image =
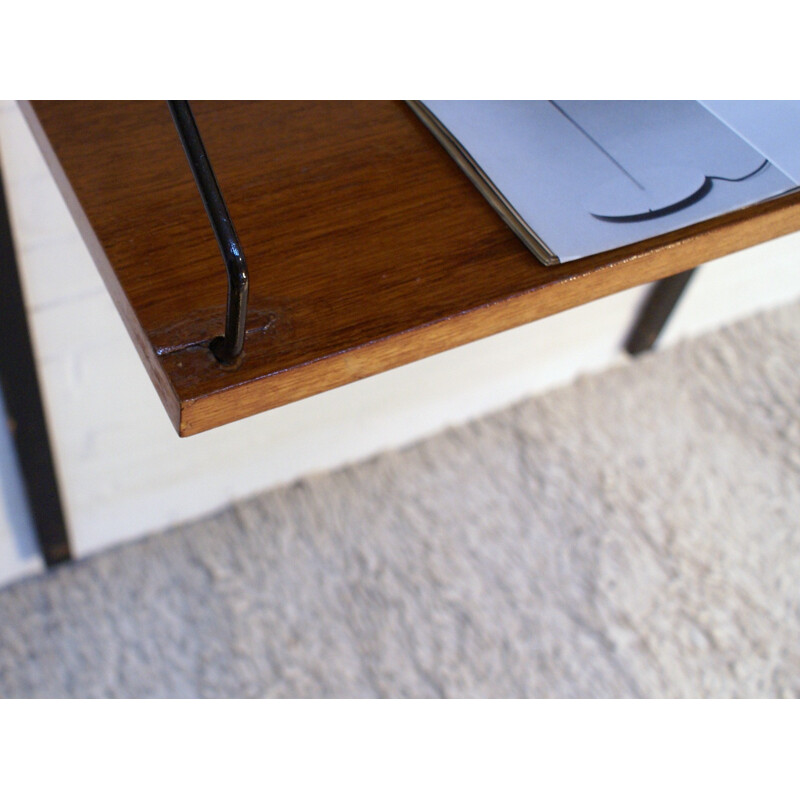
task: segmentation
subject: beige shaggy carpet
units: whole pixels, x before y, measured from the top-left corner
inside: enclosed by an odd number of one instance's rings
[[[4,696],[245,697],[657,697],[800,696],[800,305],[792,305],[574,384],[403,450],[238,503],[219,514],[20,583],[0,592],[0,694]]]

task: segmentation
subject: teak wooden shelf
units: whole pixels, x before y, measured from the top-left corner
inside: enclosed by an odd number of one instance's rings
[[[177,431],[188,436],[386,370],[636,285],[671,276],[712,259],[800,229],[800,194],[789,195],[630,247],[554,267],[542,266],[500,219],[409,108],[402,102],[196,102],[191,105],[250,265],[250,301],[244,357],[237,369],[221,367],[208,350],[209,341],[222,332],[227,280],[214,237],[165,102],[34,102],[24,105],[25,114]]]

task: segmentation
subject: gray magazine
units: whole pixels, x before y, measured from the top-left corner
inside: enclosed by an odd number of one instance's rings
[[[800,183],[800,101],[778,101],[424,101],[410,104],[506,221],[544,263],[573,260],[634,243],[697,223],[796,189]]]

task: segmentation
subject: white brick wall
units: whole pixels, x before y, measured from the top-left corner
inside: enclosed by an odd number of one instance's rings
[[[232,499],[395,447],[568,381],[581,372],[600,370],[622,359],[619,347],[645,290],[636,289],[186,440],[177,438],[18,109],[11,102],[0,105],[0,147],[26,295],[74,551],[79,557],[219,508]],[[800,235],[796,234],[707,265],[696,277],[663,338],[665,344],[800,296]],[[42,568],[31,539],[32,534],[8,437],[0,434],[0,584]]]

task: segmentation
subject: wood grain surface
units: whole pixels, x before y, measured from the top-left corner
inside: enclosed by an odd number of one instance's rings
[[[171,418],[181,436],[197,433],[685,269],[800,228],[800,195],[791,195],[631,247],[553,267],[542,266],[498,217],[406,105],[399,102],[194,102],[192,107],[251,269],[251,300],[244,357],[236,370],[220,367],[208,350],[209,340],[222,333],[226,293],[225,269],[165,102],[35,102],[23,105],[26,115]]]

